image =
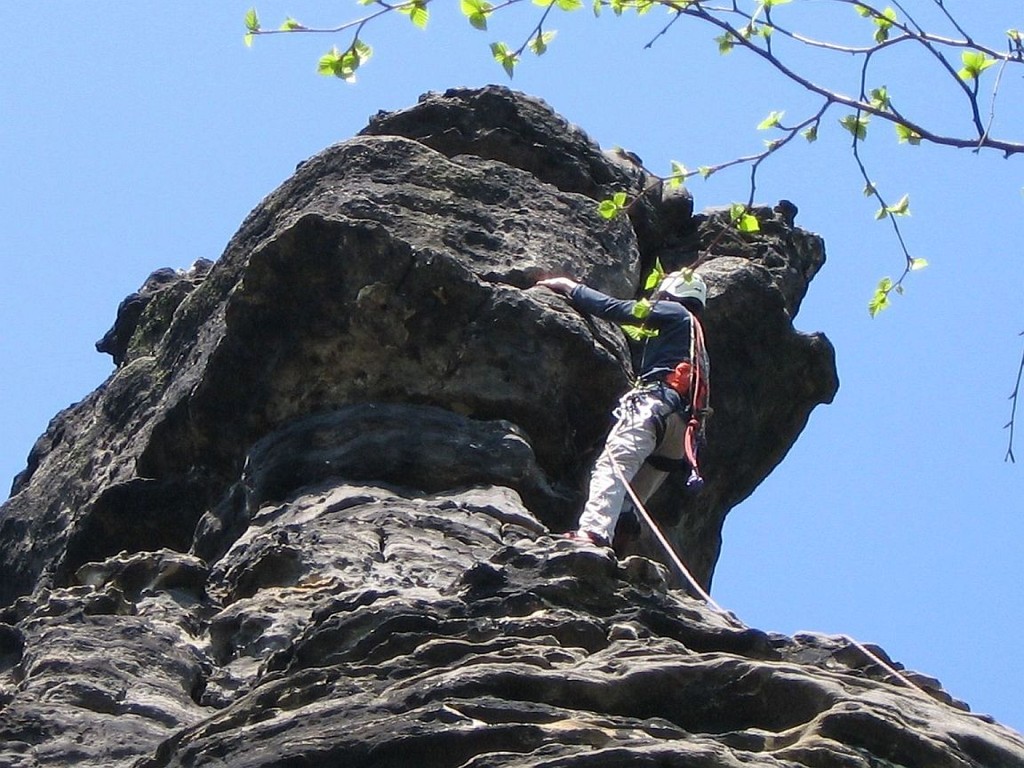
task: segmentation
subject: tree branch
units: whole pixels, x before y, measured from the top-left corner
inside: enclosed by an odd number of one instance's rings
[[[1015,459],[1013,451],[1015,420],[1022,378],[1024,375],[1024,352],[1023,350],[1014,388],[1010,396],[1012,403],[1010,420],[1005,426],[1009,432],[1007,451],[1004,460],[1015,464]],[[1024,331],[1019,335],[1024,336]]]

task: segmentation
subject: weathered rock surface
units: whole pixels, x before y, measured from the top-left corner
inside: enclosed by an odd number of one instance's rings
[[[557,538],[574,520],[611,405],[629,381],[629,352],[618,329],[579,316],[559,297],[531,286],[540,276],[568,273],[616,295],[631,295],[655,257],[670,268],[696,263],[712,289],[705,321],[715,377],[704,491],[688,497],[673,476],[651,505],[702,584],[710,585],[725,517],[782,460],[815,405],[830,401],[837,386],[831,346],[823,336],[795,332],[791,321],[825,254],[819,238],[795,228],[791,203],[759,210],[762,234],[741,237],[719,212],[692,215],[690,200],[650,191],[627,220],[601,220],[593,201],[619,188],[639,193],[650,180],[625,154],[607,154],[539,101],[499,88],[431,94],[409,110],[375,117],[365,133],[316,155],[251,213],[218,261],[183,272],[160,271],[121,306],[114,327],[99,345],[118,366],[104,386],[52,420],[0,511],[0,766],[33,766],[616,766],[620,765],[917,767],[1024,766],[1022,737],[970,713],[929,678],[908,672],[915,689],[841,638],[768,636],[681,593],[654,549],[627,556]]]

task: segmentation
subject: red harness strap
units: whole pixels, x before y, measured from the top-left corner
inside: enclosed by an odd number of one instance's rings
[[[684,450],[692,471],[687,485],[703,485],[703,480],[699,473],[697,439],[702,427],[703,416],[709,399],[709,383],[702,364],[705,357],[704,337],[702,325],[695,315],[690,314],[693,332],[692,337],[691,359],[693,362],[691,376],[691,414],[684,434]]]

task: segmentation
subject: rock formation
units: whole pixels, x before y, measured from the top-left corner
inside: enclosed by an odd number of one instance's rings
[[[763,230],[754,237],[733,231],[724,212],[695,213],[688,195],[659,188],[627,153],[607,153],[537,100],[498,87],[427,95],[411,109],[376,116],[364,132],[306,161],[248,217],[216,263],[156,273],[124,304],[100,346],[117,367],[103,387],[52,419],[0,514],[0,766],[374,766],[472,767],[668,765],[956,768],[1024,765],[1024,739],[969,712],[934,680],[873,658],[841,638],[769,636],[689,596],[646,538],[618,553],[558,538],[578,513],[587,471],[615,398],[629,385],[629,351],[618,329],[576,314],[561,297],[532,286],[539,277],[566,273],[617,296],[632,295],[656,258],[669,268],[695,264],[711,288],[705,323],[714,372],[704,490],[689,496],[673,476],[650,503],[654,513],[702,585],[711,585],[724,517],[782,460],[815,405],[831,401],[838,385],[831,345],[823,336],[794,331],[792,320],[825,255],[821,239],[794,226],[791,203],[756,210]],[[620,189],[637,198],[628,218],[601,219],[594,202]]]

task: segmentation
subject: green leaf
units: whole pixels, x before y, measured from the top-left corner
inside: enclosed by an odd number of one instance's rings
[[[888,7],[879,15],[875,15],[873,20],[876,26],[874,38],[876,42],[880,44],[888,40],[891,27],[899,20],[896,12],[892,7]]]
[[[355,82],[355,71],[373,55],[371,47],[357,38],[353,43],[351,47],[344,52],[340,52],[337,47],[333,47],[329,52],[321,57],[318,62],[318,73],[327,76],[334,76],[349,82]]]
[[[462,0],[460,5],[462,13],[466,16],[473,27],[480,30],[487,30],[487,18],[493,9],[492,5],[484,0]]]
[[[758,220],[754,215],[750,214],[746,206],[738,203],[733,203],[730,208],[730,218],[739,231],[747,233],[759,232],[760,228]]]
[[[896,216],[910,216],[909,203],[909,195],[905,194],[896,204],[889,206],[885,208],[886,213]]]
[[[329,52],[320,57],[318,64],[318,73],[327,76],[334,76],[336,73],[336,67],[339,63],[341,59],[341,54],[337,47],[333,47]]]
[[[668,181],[669,186],[674,189],[683,186],[686,178],[689,174],[685,166],[674,159],[671,163],[671,172]]]
[[[895,288],[890,277],[885,277],[880,280],[872,297],[868,304],[869,313],[872,318],[890,305],[889,293]]]
[[[532,52],[539,56],[544,54],[547,50],[550,43],[557,35],[556,31],[540,32],[530,41],[529,46]]]
[[[698,169],[698,173],[705,179],[709,178],[715,171],[714,167],[706,166],[700,166]]]
[[[899,143],[908,143],[915,146],[920,144],[922,139],[921,135],[909,127],[898,122],[895,127]]]
[[[763,4],[765,8],[770,8],[779,5],[785,4],[790,2],[793,0],[763,0]]]
[[[605,199],[599,203],[598,208],[599,215],[606,219],[614,219],[622,209],[612,199]]]
[[[915,258],[910,261],[909,268],[912,271],[917,271],[925,268],[929,265],[927,260],[923,258]]]
[[[756,217],[751,214],[744,214],[737,223],[737,227],[741,232],[750,233],[758,232],[760,228],[759,222]]]
[[[757,130],[765,130],[777,127],[779,127],[782,118],[785,113],[781,111],[773,111],[757,125]]]
[[[658,329],[649,329],[631,325],[623,325],[622,329],[625,334],[635,341],[643,341],[658,336]]]
[[[729,32],[727,32],[722,35],[714,38],[718,45],[718,50],[720,54],[724,55],[729,53],[734,49],[736,38]]]
[[[613,194],[613,196],[600,202],[598,206],[598,213],[603,217],[607,219],[612,219],[625,210],[627,205],[628,197],[626,192],[620,191]]]
[[[278,30],[283,31],[289,31],[305,29],[306,27],[292,17],[287,17]]]
[[[812,143],[817,140],[818,134],[818,124],[816,123],[810,126],[802,132],[803,137],[810,143]]]
[[[863,195],[868,198],[877,194],[877,189],[875,185],[871,182],[867,182],[863,190]]]
[[[490,47],[494,58],[501,64],[510,78],[513,78],[515,65],[518,63],[518,56],[515,52],[510,50],[506,44],[502,42],[492,43]]]
[[[409,0],[411,1],[394,7],[394,9],[408,16],[414,25],[425,30],[429,20],[429,12],[426,6],[426,0]]]
[[[631,312],[633,316],[642,321],[646,319],[650,314],[653,308],[653,304],[648,299],[641,299],[636,301]]]
[[[665,277],[665,271],[661,264],[659,259],[656,258],[655,266],[648,275],[645,280],[643,291],[650,291],[657,287]]]
[[[857,114],[850,114],[839,120],[840,124],[845,128],[858,140],[865,140],[867,135],[867,130],[870,117],[867,115],[858,116]]]
[[[887,92],[887,86],[883,86],[873,89],[870,93],[870,102],[873,107],[880,110],[888,110],[891,106],[891,102]]]
[[[260,22],[258,16],[257,10],[253,7],[246,12],[245,21],[246,28],[249,33],[256,33],[260,32],[261,28]]]
[[[961,55],[963,66],[958,73],[959,77],[964,80],[978,79],[983,71],[996,63],[996,60],[987,56],[984,52],[976,51],[964,51]]]

